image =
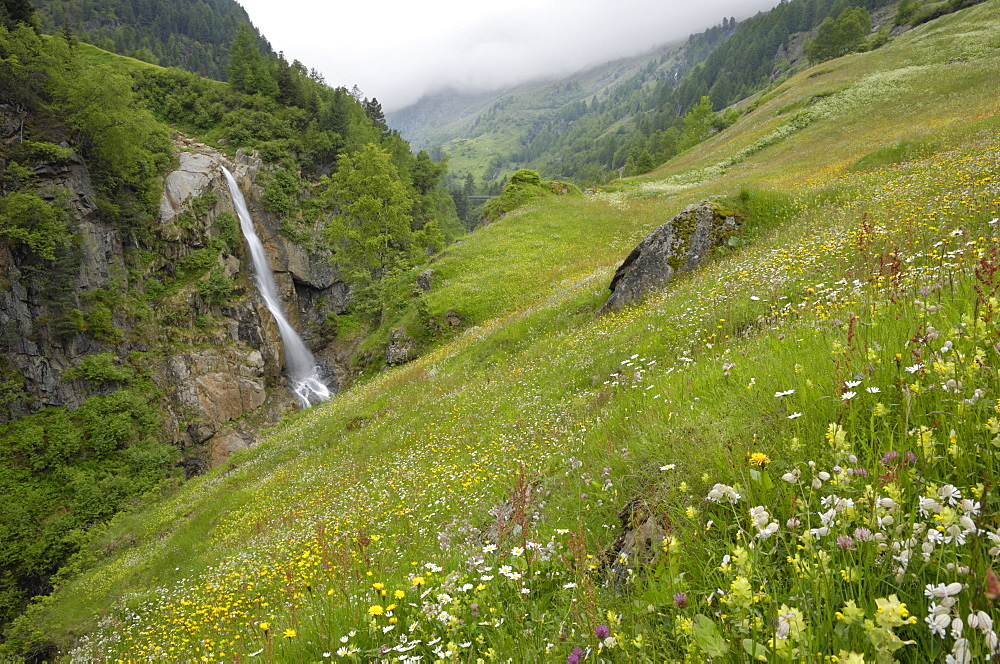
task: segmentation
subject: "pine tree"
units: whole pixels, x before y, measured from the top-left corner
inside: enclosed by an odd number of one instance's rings
[[[34,7],[30,0],[0,0],[0,24],[10,29],[14,29],[20,22],[29,25],[34,25],[35,13]]]
[[[370,101],[366,97],[363,101],[363,107],[368,118],[370,119],[374,126],[384,133],[389,132],[388,128],[381,105],[374,96]]]
[[[243,24],[233,41],[230,49],[228,73],[230,84],[239,91],[248,94],[261,94],[273,97],[278,95],[279,89],[277,84],[257,46],[255,33],[249,25]]]

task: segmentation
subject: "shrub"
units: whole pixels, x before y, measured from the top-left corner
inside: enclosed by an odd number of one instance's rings
[[[233,212],[225,211],[220,213],[213,223],[213,226],[218,234],[218,238],[223,242],[231,254],[237,252],[241,244],[241,237],[238,220]]]
[[[83,358],[77,366],[63,373],[63,378],[71,380],[82,379],[97,384],[112,382],[128,383],[134,375],[131,369],[120,365],[115,355],[110,352],[91,354]]]
[[[207,279],[201,280],[198,284],[198,292],[208,303],[216,306],[224,304],[232,294],[233,290],[233,284],[229,277],[221,270],[214,270]]]
[[[102,302],[92,304],[90,312],[86,315],[86,330],[96,339],[104,342],[110,345],[115,345],[122,340],[122,332],[114,325],[112,311]]]
[[[18,192],[0,199],[0,237],[6,237],[27,247],[30,251],[43,260],[54,261],[57,247],[68,240],[68,232],[64,221],[65,215],[63,210],[42,199],[35,192]]]
[[[540,175],[536,171],[528,169],[520,169],[511,176],[510,184],[517,185],[541,186],[541,180]]]

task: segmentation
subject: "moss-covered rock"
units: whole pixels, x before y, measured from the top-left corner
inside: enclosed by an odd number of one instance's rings
[[[740,214],[711,199],[706,199],[696,204],[689,205],[669,222],[649,233],[629,255],[617,270],[610,285],[611,295],[597,315],[617,310],[663,287],[676,273],[694,270],[713,249],[727,242],[738,229],[743,218]]]

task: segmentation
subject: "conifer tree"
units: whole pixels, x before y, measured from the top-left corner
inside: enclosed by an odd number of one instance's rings
[[[34,8],[30,0],[0,0],[0,24],[9,29],[14,29],[20,22],[29,25],[34,25]]]
[[[230,49],[228,73],[230,84],[241,92],[248,94],[261,94],[272,97],[278,96],[279,88],[256,44],[256,36],[249,25],[243,24],[233,41]]]

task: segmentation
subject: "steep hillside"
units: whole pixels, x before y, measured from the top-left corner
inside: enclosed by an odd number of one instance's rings
[[[1000,15],[996,3],[985,3],[924,24],[871,53],[850,55],[800,73],[761,99],[756,111],[648,177],[596,195],[543,197],[465,238],[436,260],[423,315],[465,317],[426,356],[355,386],[328,404],[291,417],[257,445],[183,487],[153,492],[134,510],[90,531],[51,599],[34,606],[9,634],[8,652],[55,651],[74,661],[143,659],[313,661],[351,656],[363,660],[643,661],[765,658],[769,661],[981,661],[998,650],[992,605],[997,596],[997,400],[1000,395],[997,300],[1000,284],[1000,127],[994,82],[1000,78]],[[619,314],[595,318],[615,268],[645,234],[707,195],[746,215],[741,236],[714,253],[708,265]]]
[[[0,339],[0,491],[5,497],[0,516],[0,623],[4,628],[33,598],[51,591],[51,579],[91,531],[149,491],[202,472],[253,441],[258,429],[296,408],[282,333],[251,278],[250,257],[223,167],[233,172],[244,193],[277,283],[277,295],[334,393],[355,376],[351,355],[378,311],[383,272],[423,263],[457,223],[450,198],[437,187],[445,168],[409,151],[409,146],[370,115],[373,106],[310,77],[304,69],[258,52],[247,29],[236,39],[231,58],[237,76],[228,84],[118,56],[77,41],[70,33],[49,38],[24,25],[10,29],[0,24]],[[353,217],[360,199],[383,202],[393,215],[380,217],[377,232],[389,225],[373,263],[356,251],[358,234],[373,235],[370,224],[356,231]]]
[[[730,126],[740,114],[754,109],[746,99],[812,64],[847,52],[876,49],[889,39],[890,29],[900,30],[928,15],[930,7],[915,1],[909,11],[897,12],[886,0],[858,0],[850,3],[827,0],[792,0],[738,23],[729,19],[679,45],[541,86],[528,86],[497,95],[487,109],[485,97],[474,97],[480,104],[466,105],[447,93],[430,98],[391,116],[406,136],[416,137],[419,144],[449,157],[456,178],[470,172],[483,193],[496,193],[503,178],[519,168],[535,168],[545,177],[574,180],[587,185],[602,184],[616,177],[646,173],[707,137]],[[946,3],[942,11],[969,3]],[[462,119],[453,116],[463,112],[470,114]]]
[[[250,17],[235,0],[214,0],[150,1],[122,0],[99,2],[91,0],[44,0],[35,3],[40,27],[46,34],[57,34],[61,31],[70,31],[80,39],[106,50],[167,67],[178,67],[197,74],[218,80],[227,80],[227,69],[230,46],[241,26],[250,24]],[[269,53],[270,46],[257,30],[253,29],[260,46]]]
[[[673,83],[733,32],[736,24],[727,18],[725,27],[717,26],[682,43],[665,45],[648,53],[607,63],[559,80],[530,82],[511,89],[480,93],[441,92],[424,98],[414,105],[388,114],[386,120],[416,146],[448,157],[452,172],[458,174],[470,173],[484,187],[500,184],[501,179],[520,167],[539,167],[522,154],[542,134],[555,127],[560,134],[584,116],[602,114],[601,101],[610,100],[609,105],[623,107],[611,123],[632,114],[631,100],[623,99],[645,85]]]
[[[513,88],[475,93],[463,93],[453,89],[426,96],[413,105],[387,114],[387,120],[392,127],[400,131],[416,147],[423,149],[439,148],[455,138],[470,138],[473,131],[496,117],[499,110],[517,105],[509,111],[546,111],[554,113],[577,101],[588,100],[595,95],[604,95],[654,62],[662,61],[679,68],[678,55],[682,44],[671,44],[638,56],[615,60],[562,79],[530,82]],[[673,75],[665,65],[660,76]],[[511,119],[505,114],[502,121],[507,122]],[[715,39],[716,43],[722,37],[721,32]]]

